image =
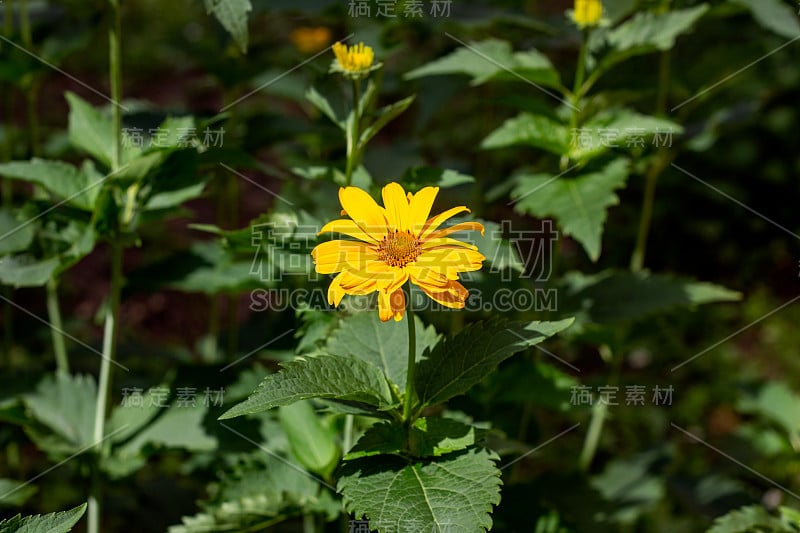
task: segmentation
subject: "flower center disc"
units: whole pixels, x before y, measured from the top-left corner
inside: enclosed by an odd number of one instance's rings
[[[390,266],[403,267],[409,263],[416,260],[421,251],[421,244],[417,238],[412,235],[409,231],[400,232],[398,229],[394,233],[389,234],[383,238],[378,248],[378,253],[379,259]]]

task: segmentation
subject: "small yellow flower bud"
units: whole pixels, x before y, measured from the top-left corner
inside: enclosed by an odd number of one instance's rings
[[[574,10],[572,14],[572,18],[577,25],[582,28],[598,25],[602,19],[603,11],[602,1],[598,0],[575,0],[574,6]]]

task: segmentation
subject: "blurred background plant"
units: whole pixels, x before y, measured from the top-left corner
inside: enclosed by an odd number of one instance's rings
[[[335,491],[336,465],[369,424],[308,403],[218,423],[216,417],[246,397],[263,378],[300,354],[353,350],[343,339],[372,327],[354,303],[342,313],[321,312],[324,301],[282,303],[270,289],[325,290],[328,280],[312,275],[310,252],[322,223],[337,216],[336,190],[349,182],[377,193],[387,181],[398,180],[409,190],[437,183],[448,205],[469,205],[486,226],[487,237],[476,242],[494,270],[472,277],[470,288],[486,297],[504,289],[557,290],[557,306],[502,313],[523,320],[577,317],[565,334],[508,361],[470,393],[447,402],[447,413],[492,429],[484,443],[501,456],[504,486],[492,520],[497,531],[798,531],[800,366],[796,358],[800,265],[796,254],[799,72],[793,59],[800,33],[795,4],[778,0],[606,0],[598,24],[567,16],[573,2],[389,2],[397,16],[378,15],[379,2],[207,0],[121,2],[122,124],[115,123],[107,31],[115,26],[113,5],[104,0],[4,0],[0,50],[0,177],[0,280],[3,284],[0,495],[3,517],[75,509],[62,517],[67,528],[79,520],[92,477],[103,480],[103,530],[176,531],[339,530],[348,522]],[[119,344],[107,412],[101,410],[103,445],[93,454],[104,316],[114,306],[111,266],[117,264]],[[358,97],[352,82],[329,74],[334,41],[370,43],[381,66]],[[550,220],[559,232],[546,281],[523,276],[532,258],[514,231],[542,231]],[[366,118],[376,109],[398,110],[362,151],[347,111],[364,97]],[[451,334],[494,313],[480,309],[456,314],[420,313],[431,334]],[[575,405],[573,394],[580,388],[619,387],[618,405]],[[626,405],[624,391],[633,385],[647,388],[647,405]],[[653,405],[653,387],[672,387],[670,405]]]

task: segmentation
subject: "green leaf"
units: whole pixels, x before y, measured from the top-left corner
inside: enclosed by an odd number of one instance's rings
[[[733,2],[744,6],[749,10],[756,21],[763,27],[779,35],[788,39],[794,39],[800,35],[800,24],[797,19],[797,11],[781,0],[733,0]]]
[[[198,452],[206,452],[216,450],[217,440],[205,431],[203,423],[209,409],[199,401],[194,406],[175,403],[168,408],[151,424],[126,443],[125,447],[129,450],[139,450],[148,443],[166,448],[178,448]]]
[[[35,391],[25,397],[25,403],[32,416],[51,431],[56,438],[48,435],[43,439],[37,439],[40,443],[44,443],[49,452],[70,452],[85,448],[93,443],[93,428],[96,405],[96,387],[93,377],[86,375],[68,375],[59,373],[46,377],[40,382]],[[31,428],[31,432],[40,433]]]
[[[708,303],[737,301],[741,299],[741,294],[717,285],[663,275],[652,275],[647,272],[634,273],[626,271],[617,271],[609,270],[593,275],[585,275],[574,271],[566,276],[566,288],[560,301],[561,309],[582,313],[583,317],[596,323],[607,323],[644,318],[655,313],[663,312],[682,307],[692,307]]]
[[[329,354],[354,357],[369,363],[383,370],[384,375],[396,385],[400,391],[405,389],[408,354],[408,326],[406,321],[397,322],[393,321],[382,323],[375,312],[362,312],[345,318],[329,338],[325,351]],[[415,316],[416,332],[416,355],[419,360],[426,349],[431,348],[439,341],[439,336],[431,325],[426,328],[422,320]]]
[[[38,259],[28,254],[0,257],[0,283],[17,288],[24,287],[37,287],[45,285],[58,269],[60,265],[60,260],[56,257],[45,259]]]
[[[500,503],[500,472],[494,464],[498,457],[487,450],[478,448],[450,454],[435,460],[409,464],[403,459],[384,456],[364,458],[345,462],[337,488],[343,495],[346,509],[358,519],[365,516],[369,521],[370,527],[382,533],[402,531],[456,531],[465,533],[489,531],[492,527],[491,508]]]
[[[206,12],[214,15],[225,29],[229,32],[240,49],[243,53],[247,52],[249,38],[248,29],[248,15],[252,8],[250,0],[205,0]]]
[[[601,170],[573,177],[557,177],[547,174],[527,175],[519,176],[511,197],[517,200],[515,210],[524,214],[528,214],[541,218],[552,217],[556,219],[565,234],[572,236],[581,243],[591,259],[595,261],[600,257],[603,228],[606,218],[608,208],[620,202],[614,191],[624,186],[628,176],[628,160],[619,158],[609,163]]]
[[[558,74],[547,57],[534,49],[514,53],[509,42],[496,39],[488,39],[480,42],[470,43],[469,47],[460,47],[448,55],[413,70],[405,75],[405,79],[413,79],[433,75],[464,74],[472,78],[471,85],[476,86],[493,79],[500,79],[506,81],[526,81],[545,86],[557,87],[560,83]]]
[[[512,355],[549,337],[568,327],[573,320],[569,319],[553,322],[541,322],[521,323],[494,319],[487,322],[482,322],[470,325],[454,337],[444,339],[417,365],[415,386],[422,407],[441,403],[452,397],[462,394],[481,381],[503,361]]]
[[[73,93],[67,91],[66,96],[70,109],[68,125],[68,131],[70,143],[77,148],[84,151],[108,168],[112,167],[114,128],[111,117],[93,106]],[[139,154],[140,150],[131,143],[123,131],[123,138],[121,160],[124,165]]]
[[[28,221],[20,221],[12,210],[5,208],[0,208],[0,255],[7,255],[7,254],[26,250],[33,240],[36,226]]]
[[[658,142],[665,143],[667,137],[671,140],[673,135],[679,135],[684,131],[680,125],[669,120],[640,114],[628,109],[610,109],[602,112],[588,120],[584,125],[572,132],[571,146],[569,155],[572,160],[579,161],[587,161],[614,148],[626,149],[638,145],[645,145],[648,140],[655,146]],[[664,136],[664,139],[654,138],[654,136]]]
[[[570,135],[568,130],[564,125],[544,116],[527,113],[522,113],[509,119],[482,141],[481,147],[485,149],[495,149],[518,145],[530,146],[546,150],[557,155],[563,155],[568,153],[570,148]]]
[[[322,424],[321,420],[312,407],[310,401],[301,401],[279,408],[279,419],[284,432],[291,446],[292,454],[306,469],[328,478],[333,472],[339,461],[341,453],[336,441],[337,436],[336,432]]]
[[[86,510],[87,504],[83,504],[71,510],[43,515],[36,515],[23,517],[19,515],[6,520],[0,521],[0,533],[67,533],[74,527],[84,514]]]
[[[306,99],[310,102],[320,111],[343,131],[346,130],[345,119],[339,117],[328,99],[320,93],[312,86],[305,92]]]
[[[0,506],[14,507],[18,507],[24,504],[31,496],[37,492],[37,488],[28,482],[17,481],[9,479],[0,478]]]
[[[382,129],[390,122],[396,118],[406,110],[416,98],[413,95],[392,104],[386,106],[377,111],[375,120],[360,133],[359,146],[362,150],[370,140]]]
[[[800,396],[789,388],[784,382],[773,381],[764,385],[754,397],[746,398],[741,401],[739,407],[742,412],[749,413],[756,413],[767,418],[781,426],[794,442],[800,442],[800,412],[797,408],[800,403]]]
[[[421,458],[428,457],[437,457],[474,446],[483,438],[485,431],[452,419],[437,417],[416,419],[411,429],[412,436],[407,440],[405,429],[400,425],[390,422],[379,422],[370,427],[348,453],[345,459],[349,460],[383,454],[408,455]],[[410,451],[406,445],[406,440],[412,443]]]
[[[266,378],[247,400],[235,406],[222,415],[220,420],[259,412],[311,398],[320,398],[363,403],[381,410],[389,409],[395,406],[388,384],[380,368],[359,359],[322,355],[315,357],[300,358],[284,364],[281,371]]]
[[[25,181],[42,187],[59,198],[78,208],[91,211],[98,195],[103,178],[95,179],[76,167],[60,161],[52,161],[35,158],[29,161],[18,161],[0,164],[0,175],[8,178]]]
[[[409,167],[398,180],[405,190],[418,190],[426,186],[436,186],[442,188],[447,188],[475,182],[475,178],[471,176],[452,170],[433,167]]]
[[[717,518],[712,526],[706,533],[776,533],[781,532],[792,533],[796,531],[787,524],[782,523],[779,519],[769,514],[762,506],[752,505],[737,509]]]
[[[630,19],[608,32],[597,32],[598,39],[603,39],[612,49],[600,62],[597,69],[604,70],[630,57],[653,52],[669,50],[673,47],[678,36],[690,30],[697,20],[704,15],[709,8],[708,4],[701,4],[691,8],[679,9],[659,14],[647,11],[640,11]],[[593,48],[598,45],[592,44]]]

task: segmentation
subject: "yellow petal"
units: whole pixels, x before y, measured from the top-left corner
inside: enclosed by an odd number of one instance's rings
[[[419,235],[427,221],[432,207],[440,187],[425,187],[409,198],[410,202],[410,229],[415,235]]]
[[[442,273],[450,271],[465,272],[479,270],[482,266],[485,256],[474,250],[462,247],[446,246],[441,246],[434,248],[425,250],[417,259],[415,263],[420,267],[427,267]]]
[[[343,272],[336,276],[332,281],[328,289],[328,303],[338,308],[346,292],[341,286],[341,281],[346,274]]]
[[[395,321],[401,321],[404,315],[406,303],[404,291],[400,287],[391,294],[390,301],[392,309],[393,315]]]
[[[442,246],[458,246],[473,250],[479,250],[476,246],[465,242],[450,238],[437,238],[431,237],[422,243],[421,247],[423,250],[428,249],[434,248]]]
[[[456,232],[462,231],[473,230],[480,231],[481,235],[486,234],[482,223],[471,221],[469,222],[464,222],[453,225],[447,228],[441,229],[430,233],[428,239],[434,239],[441,238]]]
[[[430,298],[447,307],[457,309],[464,308],[466,299],[468,295],[468,291],[457,281],[449,281],[447,286],[443,288],[423,283],[417,282],[417,284]]]
[[[466,206],[459,206],[450,209],[431,218],[426,222],[424,227],[420,234],[420,239],[424,239],[439,227],[444,222],[457,214],[464,212],[471,212]]]
[[[342,288],[347,294],[356,295],[365,295],[373,292],[378,289],[376,281],[373,277],[368,274],[361,272],[343,272],[340,283]]]
[[[347,219],[338,219],[328,223],[318,232],[318,236],[325,233],[340,233],[375,245],[379,242],[360,228],[353,220]]]
[[[362,230],[379,242],[387,233],[387,223],[384,209],[378,205],[368,193],[357,187],[344,187],[339,189],[339,199],[344,210]]]
[[[365,243],[356,241],[335,240],[322,243],[312,250],[311,254],[316,266],[316,272],[323,274],[329,274],[346,270],[363,269],[369,261],[377,261],[377,254],[371,246]]]
[[[402,231],[409,229],[409,203],[405,192],[402,186],[395,182],[391,182],[382,189],[382,194],[386,217],[390,229],[396,229]]]
[[[424,284],[440,288],[445,288],[451,279],[441,273],[430,268],[413,265],[409,265],[406,269],[409,271],[409,279],[416,284]],[[457,273],[453,272],[454,280],[458,278]]]
[[[386,322],[393,318],[394,312],[391,305],[391,298],[390,293],[384,290],[378,290],[378,305],[379,317],[382,322]]]

